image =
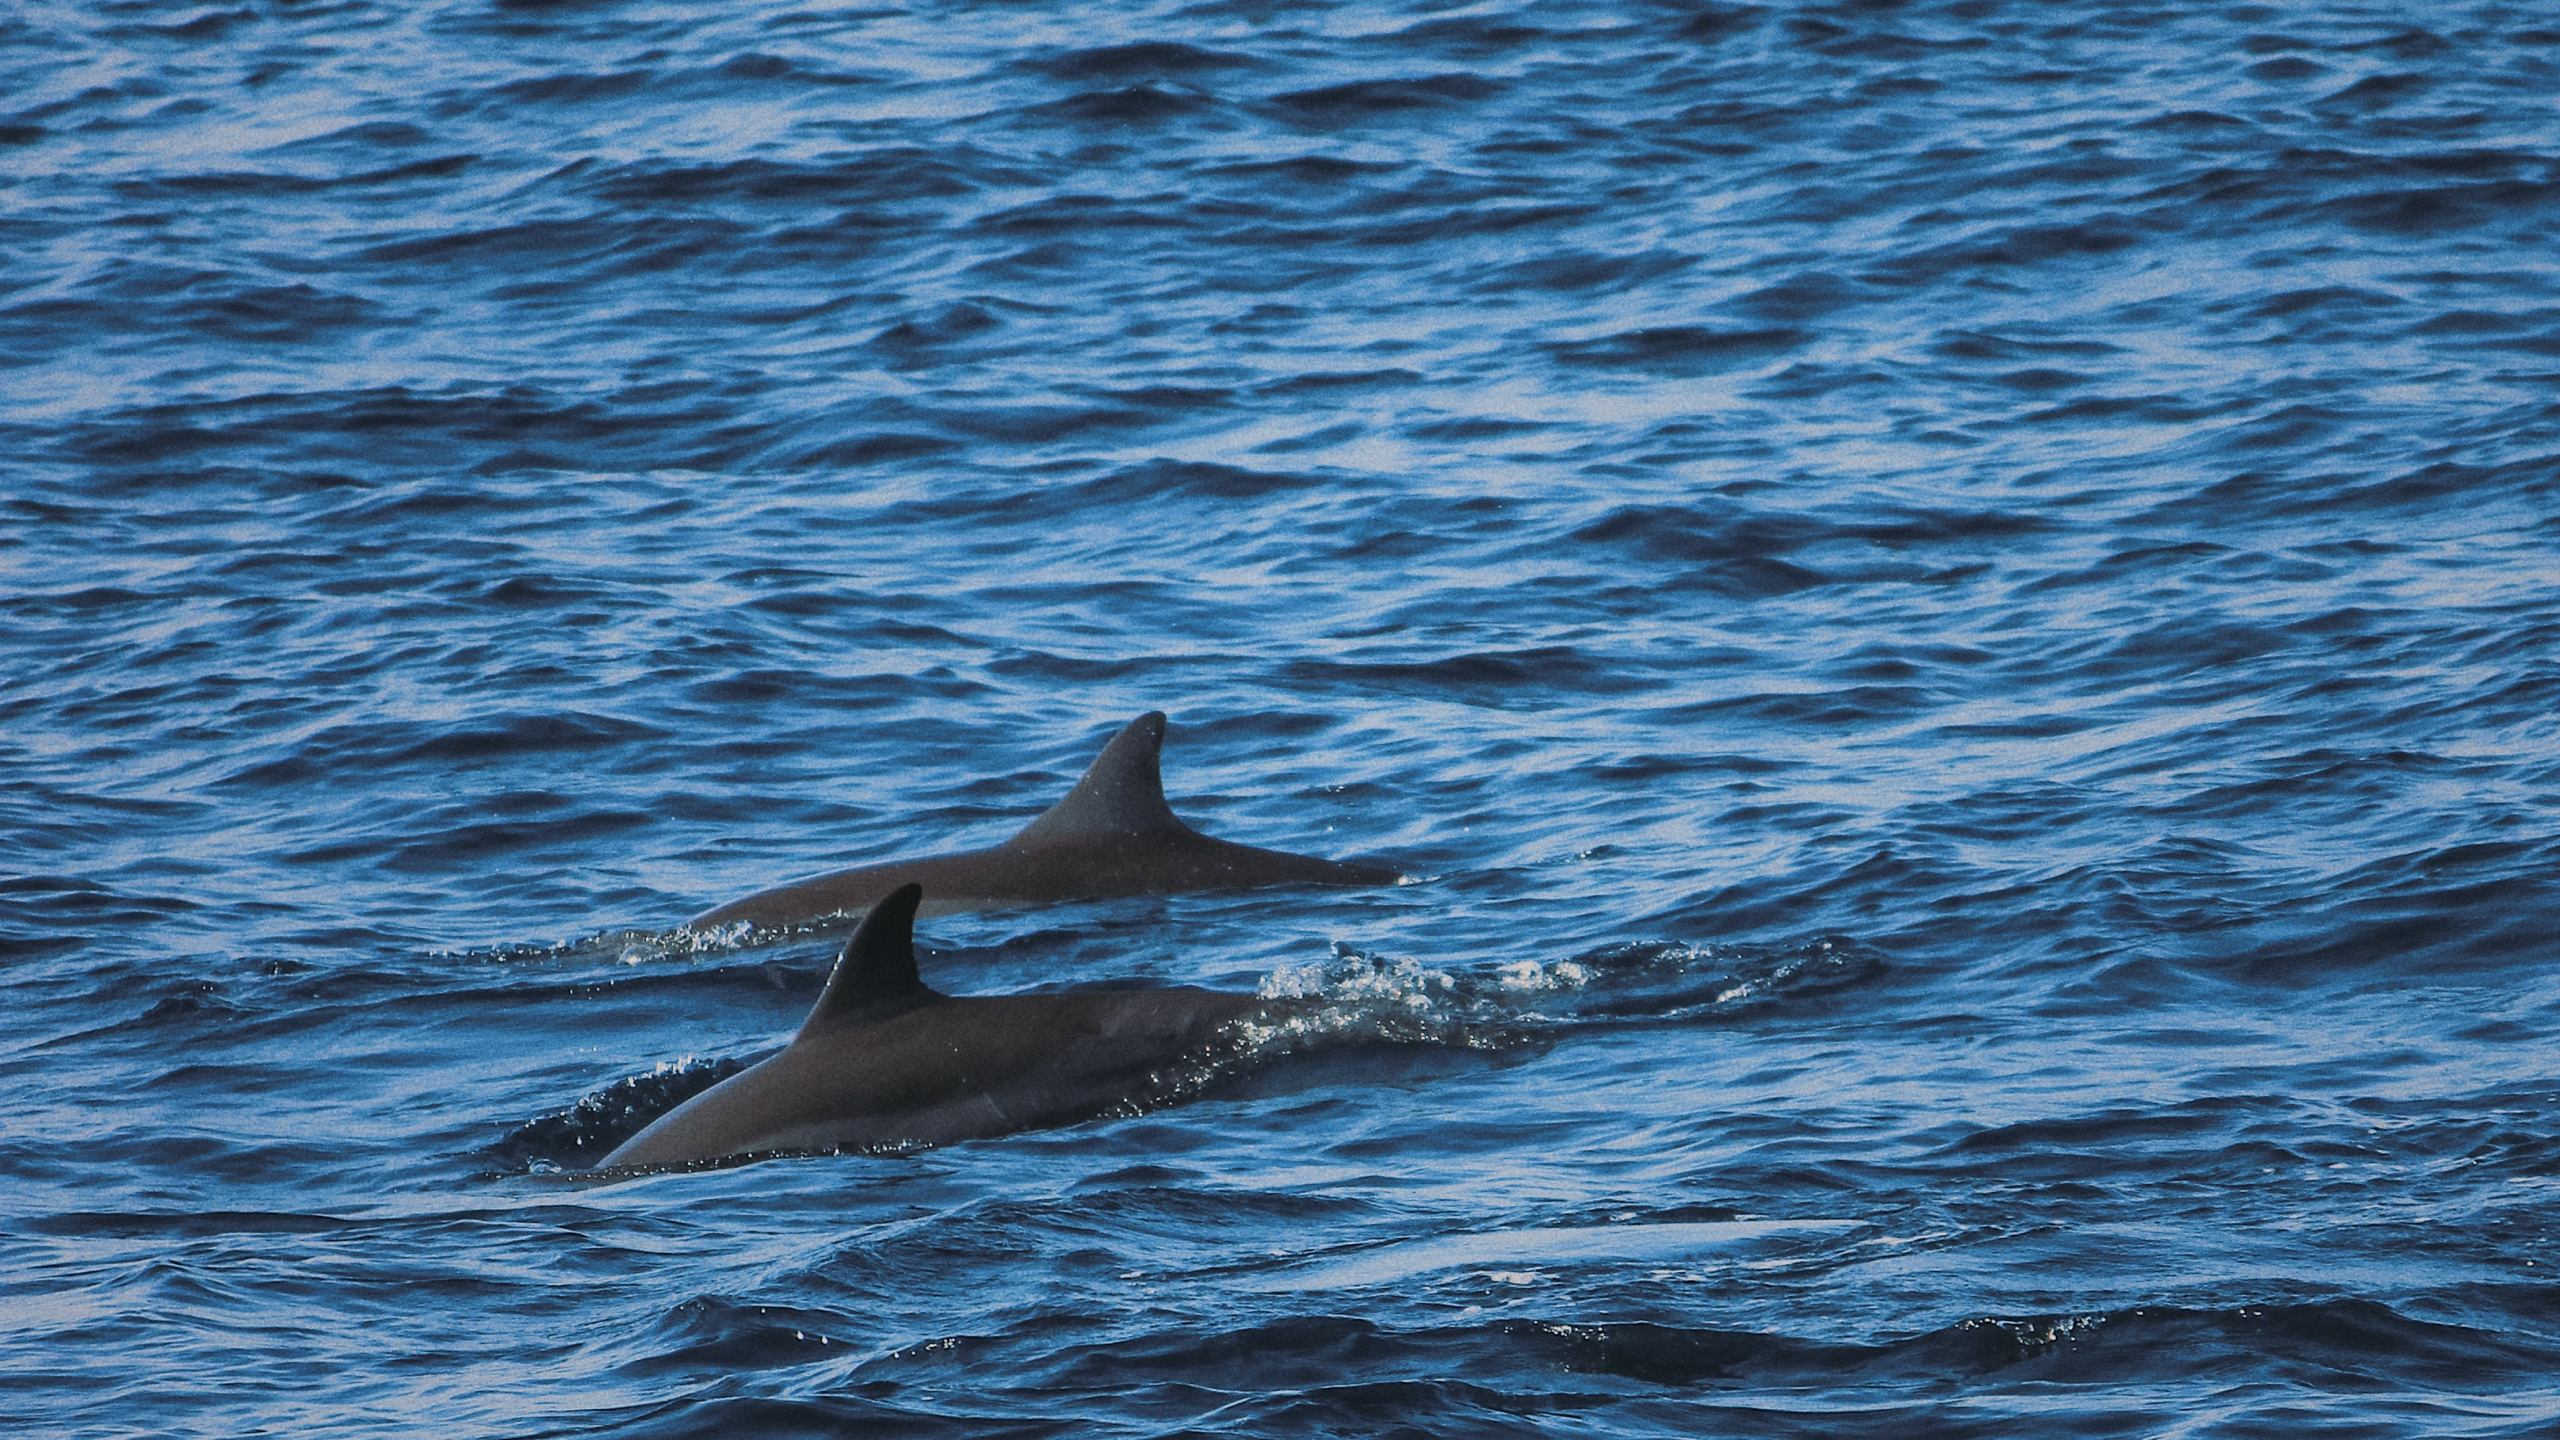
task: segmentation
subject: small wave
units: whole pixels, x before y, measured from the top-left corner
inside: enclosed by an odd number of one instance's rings
[[[1706,1256],[1763,1264],[1772,1246],[1837,1236],[1860,1228],[1862,1222],[1844,1219],[1754,1220],[1535,1228],[1463,1234],[1387,1245],[1256,1280],[1252,1288],[1284,1290],[1335,1289],[1407,1284],[1436,1272],[1463,1269],[1506,1283],[1524,1283],[1522,1277],[1542,1268],[1598,1261],[1639,1262],[1693,1261]]]
[[[2414,1384],[2467,1386],[2534,1373],[2550,1359],[2543,1347],[2488,1331],[2409,1318],[2378,1302],[2353,1297],[2215,1309],[2160,1306],[2097,1312],[1977,1316],[1902,1340],[1873,1344],[1829,1344],[1780,1336],[1745,1337],[1654,1326],[1527,1326],[1575,1353],[1568,1366],[1677,1384],[1750,1376],[1757,1383],[1889,1382],[1896,1373],[1917,1370],[1948,1376],[1995,1377],[2007,1383],[2114,1384],[2188,1376],[2204,1365],[2304,1366],[2363,1374],[2378,1371]]]
[[[571,1169],[587,1169],[669,1110],[748,1067],[749,1061],[736,1058],[701,1060],[690,1057],[660,1063],[646,1074],[629,1076],[583,1098],[565,1110],[533,1118],[476,1154],[512,1173],[554,1174]]]
[[[1290,1034],[1353,1035],[1492,1051],[1543,1042],[1569,1027],[1632,1020],[1679,1021],[1727,1014],[1749,1004],[1823,992],[1864,981],[1884,965],[1873,949],[1842,937],[1817,937],[1788,946],[1698,945],[1667,941],[1621,944],[1561,959],[1512,961],[1478,972],[1433,968],[1413,959],[1375,956],[1337,942],[1328,960],[1279,967],[1261,982],[1257,993],[1270,1000],[1312,1002],[1306,1009],[1279,1011]]]
[[[821,933],[839,933],[853,923],[848,918],[833,922],[760,930],[744,920],[708,930],[627,928],[607,930],[569,939],[496,946],[429,950],[430,959],[499,965],[568,963],[573,965],[603,963],[637,967],[728,956],[734,952]]]

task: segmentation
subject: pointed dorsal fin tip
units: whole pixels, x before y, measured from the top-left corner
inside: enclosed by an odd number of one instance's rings
[[[1127,723],[1114,735],[1068,795],[1032,821],[1008,843],[1039,843],[1076,836],[1098,834],[1138,834],[1189,830],[1172,812],[1164,799],[1161,776],[1161,749],[1168,722],[1163,711],[1150,711]]]
[[[923,895],[921,886],[910,882],[880,899],[866,915],[840,953],[820,997],[804,1023],[801,1034],[892,1004],[912,1003],[935,994],[919,978],[913,948],[913,923]]]

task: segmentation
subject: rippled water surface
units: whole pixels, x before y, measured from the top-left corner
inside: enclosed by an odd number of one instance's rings
[[[2560,1415],[2560,114],[2560,19],[2537,6],[1203,4],[20,3],[0,19],[0,1039],[0,1410],[14,1434],[2546,1435]],[[998,841],[1059,796],[1121,723],[1161,708],[1175,808],[1222,839],[1398,865],[1421,883],[1102,901],[927,920],[925,978],[955,994],[1182,983],[1314,997],[1324,1033],[1200,1076],[1157,1110],[933,1149],[597,1180],[597,1148],[797,1027],[843,928],[688,939],[686,916],[809,872]]]

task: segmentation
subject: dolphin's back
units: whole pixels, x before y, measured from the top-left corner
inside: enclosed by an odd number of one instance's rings
[[[1077,1120],[1162,1098],[1217,1053],[1233,1023],[1265,1008],[1256,996],[1188,988],[955,998],[932,991],[917,978],[910,931],[922,892],[908,884],[877,903],[847,944],[810,1015],[788,1048],[674,1108],[605,1158],[605,1167],[661,1167],[769,1151],[938,1144]]]
[[[1208,1060],[1228,1023],[1258,1008],[1256,998],[1197,989],[955,999],[911,1012],[862,1037],[860,1048],[792,1057],[797,1080],[793,1120],[753,1149],[824,1149],[943,1143],[1081,1121],[1124,1106],[1143,1108],[1179,1082],[1181,1068]]]
[[[1209,1060],[1227,1026],[1261,1008],[1254,996],[1192,989],[1162,990],[938,999],[881,1022],[801,1041],[669,1112],[605,1159],[609,1167],[651,1167],[771,1151],[935,1145],[1088,1119],[1122,1106],[1144,1106],[1181,1082],[1183,1066]]]
[[[742,921],[767,928],[862,910],[903,884],[921,885],[927,914],[1083,899],[1281,884],[1361,886],[1396,884],[1403,876],[1391,868],[1346,863],[1216,840],[1193,831],[1172,812],[1163,795],[1160,768],[1165,716],[1153,711],[1122,728],[1070,793],[1009,840],[984,849],[846,870],[783,885],[710,910],[686,922],[690,929],[710,929]]]

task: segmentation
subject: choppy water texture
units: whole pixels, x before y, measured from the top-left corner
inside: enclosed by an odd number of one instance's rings
[[[0,29],[0,898],[6,1004],[0,1406],[13,1434],[2547,1435],[2560,1420],[2560,1009],[2560,116],[2560,21],[2539,6],[922,4],[849,9],[524,0],[19,4]],[[928,921],[926,975],[953,992],[1183,982],[1329,996],[1330,1041],[1258,1056],[1150,1113],[904,1155],[804,1158],[601,1184],[578,1175],[594,1144],[793,1029],[829,957],[829,933],[679,944],[685,915],[813,870],[997,840],[1056,797],[1120,722],[1163,707],[1176,808],[1225,839],[1402,864],[1424,884],[1111,902]]]

